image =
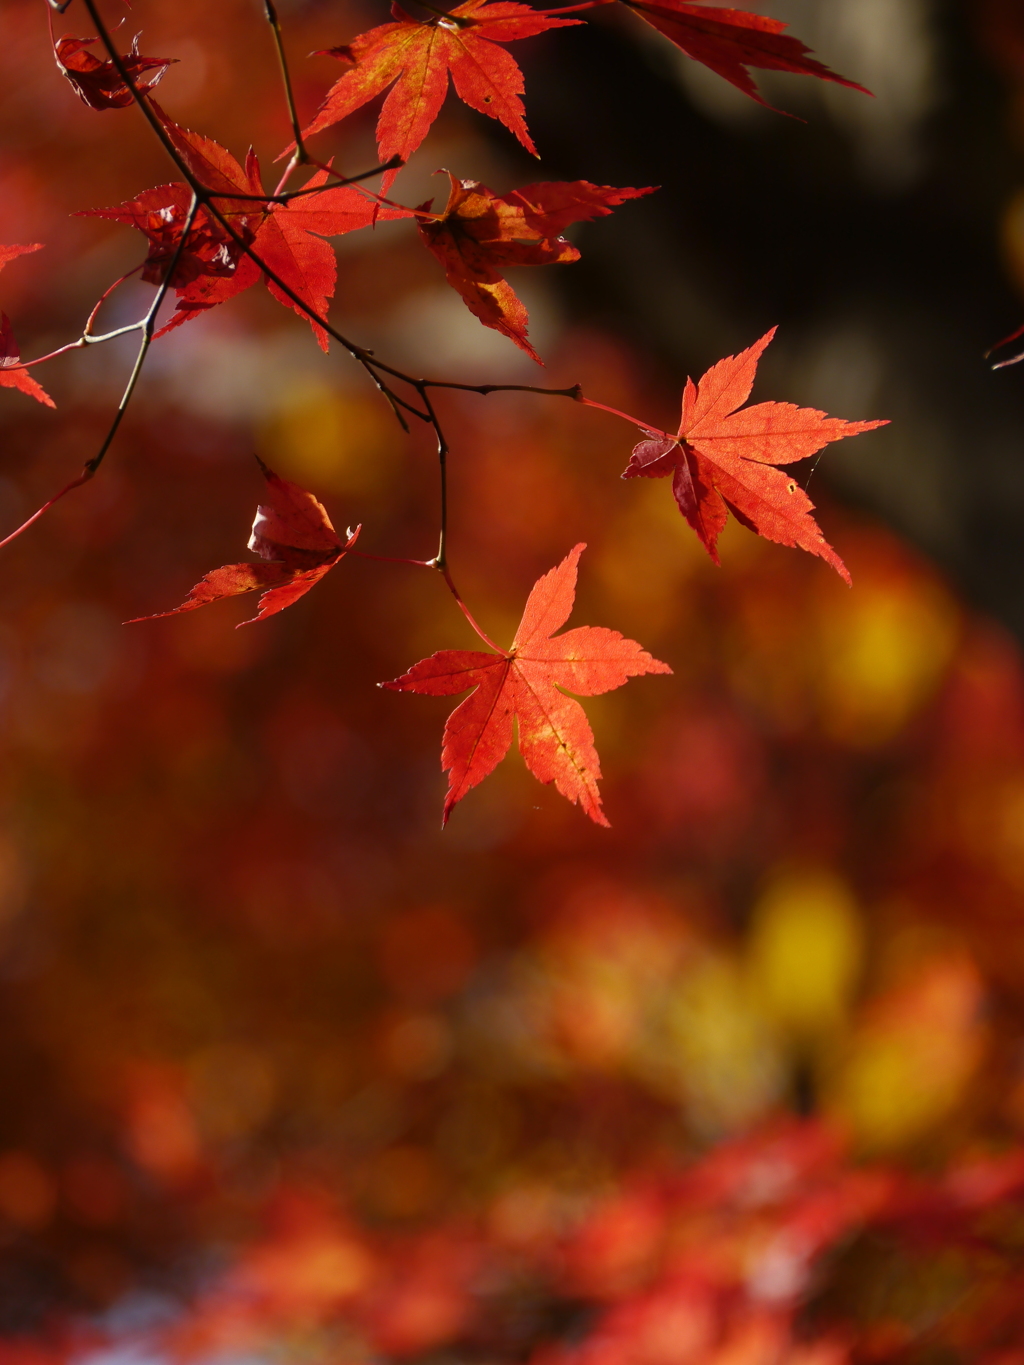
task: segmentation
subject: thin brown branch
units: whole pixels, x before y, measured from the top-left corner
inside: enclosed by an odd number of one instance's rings
[[[391,169],[396,169],[405,163],[398,155],[368,170],[352,176],[343,176],[338,172],[327,166],[320,167],[336,178],[331,182],[280,193],[260,194],[240,192],[228,194],[213,193],[204,187],[200,187],[209,200],[220,199],[232,201],[254,202],[267,205],[287,204],[299,198],[319,195],[333,189],[361,182]],[[375,200],[380,197],[370,193]]]
[[[102,305],[118,287],[139,270],[142,266],[138,266],[121,277],[106,289],[90,312],[80,337],[74,341],[32,360],[24,362],[15,368],[28,368],[46,362],[70,351],[94,344],[101,344],[138,330],[145,325],[145,317],[132,324],[126,325],[98,336],[93,333],[92,328]]]
[[[215,201],[230,200],[236,196],[217,195],[197,180],[178,152],[159,119],[133,81],[98,12],[95,0],[83,0],[110,59],[170,158],[192,190],[189,226],[198,207],[202,204],[234,244],[246,255],[298,310],[340,344],[361,366],[387,400],[403,429],[408,431],[405,412],[432,426],[437,440],[440,483],[441,521],[437,556],[427,564],[439,571],[476,633],[491,647],[502,652],[477,625],[453,583],[447,564],[447,532],[448,510],[447,467],[448,443],[428,392],[433,387],[486,394],[502,391],[531,392],[585,402],[579,384],[560,390],[528,385],[473,384],[418,378],[383,361],[347,337],[320,315],[273,269],[235,228]],[[307,191],[284,193],[282,187],[295,164],[308,158],[302,143],[273,0],[264,0],[265,11],[277,44],[296,145],[295,155],[274,196],[268,196],[266,202],[285,201]],[[137,363],[112,429],[100,452],[82,474],[90,478],[109,446],[132,391],[152,335],[152,326],[147,324]],[[410,387],[422,402],[422,410],[396,393],[384,376]],[[173,264],[160,287],[159,301],[165,295],[173,272]],[[178,250],[188,234],[186,226]]]
[[[120,78],[130,93],[166,152],[179,169],[193,193],[200,197],[200,202],[206,202],[208,192],[178,155],[170,139],[156,114],[138,89],[101,16],[94,0],[82,0],[103,46]]]
[[[420,384],[418,391],[426,409],[437,439],[437,451],[439,466],[440,488],[440,528],[438,549],[434,564],[446,578],[451,586],[447,573],[447,528],[448,512],[447,467],[448,443],[426,386]]]
[[[397,154],[386,161],[368,170],[352,176],[342,176],[330,167],[321,167],[337,178],[332,182],[317,186],[295,190],[272,196],[267,201],[271,203],[288,203],[297,198],[321,194],[328,190],[358,183],[393,169],[398,169],[405,164],[404,159]]]
[[[142,337],[134,365],[111,426],[98,452],[84,467],[91,475],[96,472],[111,445],[131,400],[153,338],[158,312],[168,292],[199,207],[199,195],[193,194],[184,223],[181,237],[170,260],[166,274],[158,287],[152,303],[142,323]]]
[[[275,46],[279,68],[295,145],[295,151],[291,164],[306,164],[309,159],[302,137],[301,126],[297,111],[287,58],[284,49],[281,28],[274,0],[264,0],[264,13],[271,30]]]
[[[347,350],[364,368],[395,410],[397,406],[414,413],[421,420],[430,421],[429,415],[425,416],[396,395],[379,375],[385,374],[411,387],[422,395],[426,388],[453,388],[484,394],[505,389],[518,391],[543,393],[582,399],[577,385],[563,391],[524,385],[466,385],[448,381],[419,379],[374,357],[372,353],[345,336],[320,315],[266,263],[254,249],[236,230],[216,204],[217,199],[230,199],[236,196],[216,195],[195,178],[171,141],[159,120],[135,84],[98,13],[95,0],[83,0],[105,49],[133,97],[158,135],[166,152],[192,189],[200,204],[204,205],[238,248],[247,255],[299,310]]]
[[[515,384],[485,384],[475,385],[441,380],[423,379],[417,382],[425,388],[437,388],[459,390],[476,393],[483,396],[497,392],[526,392],[541,395],[566,397],[593,406],[583,397],[582,388],[579,383],[563,388],[547,388],[538,386]]]

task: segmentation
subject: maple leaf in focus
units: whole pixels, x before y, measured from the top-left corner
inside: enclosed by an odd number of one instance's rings
[[[688,377],[684,392],[680,428],[675,435],[643,427],[646,439],[636,446],[622,478],[672,476],[674,495],[681,511],[717,565],[716,543],[731,510],[740,522],[768,540],[805,549],[825,560],[849,583],[850,575],[812,518],[813,503],[792,478],[774,465],[787,465],[815,454],[829,443],[885,425],[888,419],[853,422],[830,418],[820,411],[783,402],[765,402],[737,411],[750,395],[760,356],[775,335],[775,327],[750,348],[711,367],[696,386]]]
[[[14,337],[11,324],[6,314],[0,313],[0,387],[15,388],[53,409],[56,405],[39,383],[21,364],[20,351]],[[43,243],[0,245],[0,271],[10,261],[22,255],[41,249]]]
[[[229,151],[213,140],[179,126],[151,101],[171,142],[197,180],[216,195],[216,206],[232,226],[237,242],[205,208],[199,208],[170,282],[178,295],[177,311],[157,336],[242,293],[258,281],[264,271],[244,250],[247,245],[318,317],[325,317],[337,280],[335,251],[324,239],[371,225],[375,221],[413,216],[411,210],[382,205],[352,185],[318,189],[330,179],[326,170],[318,170],[304,187],[318,192],[282,203],[264,204],[231,196],[239,194],[264,196],[258,158],[250,149],[243,168]],[[149,283],[161,283],[177,250],[191,199],[190,187],[181,182],[155,187],[116,207],[83,211],[83,216],[101,216],[142,230],[151,245],[141,277]],[[273,279],[265,278],[270,294],[304,318],[309,316]],[[328,350],[328,334],[310,317],[310,325],[323,351]]]
[[[134,96],[111,59],[102,60],[84,49],[97,41],[96,37],[83,39],[65,36],[54,42],[54,54],[58,68],[84,103],[96,111],[127,107],[134,102]],[[157,85],[174,59],[147,58],[140,55],[138,46],[139,34],[132,41],[130,52],[122,55],[122,62],[139,94],[147,94]]]
[[[581,257],[578,249],[559,234],[571,223],[608,215],[617,204],[652,193],[655,188],[620,188],[593,185],[586,181],[537,183],[500,197],[478,181],[457,179],[447,171],[452,186],[444,213],[434,219],[420,218],[418,225],[421,238],[445,268],[447,280],[456,289],[472,312],[487,326],[501,332],[539,363],[543,363],[527,339],[528,314],[524,306],[500,271],[505,267],[573,262]],[[430,209],[430,200],[419,211]]]
[[[458,96],[470,107],[502,122],[531,154],[538,155],[524,121],[522,72],[514,59],[498,44],[532,36],[553,28],[579,24],[581,20],[558,17],[558,11],[539,11],[510,0],[467,0],[446,15],[421,22],[412,18],[397,3],[391,6],[395,22],[372,29],[349,43],[323,52],[353,66],[330,89],[313,121],[302,131],[304,140],[338,122],[393,84],[380,113],[376,131],[381,162],[399,155],[405,162],[424,140],[446,97],[450,75]],[[385,193],[398,171],[388,171],[382,184]]]
[[[688,56],[708,67],[765,107],[772,108],[761,96],[747,68],[751,67],[809,75],[869,94],[866,88],[837,74],[811,56],[810,51],[802,42],[783,33],[787,25],[781,21],[735,9],[713,7],[696,0],[622,0],[628,7],[669,39]]]
[[[579,805],[595,823],[607,826],[597,786],[601,774],[593,737],[584,709],[566,691],[589,697],[618,688],[632,676],[673,671],[651,656],[639,644],[608,628],[580,627],[550,638],[567,620],[574,604],[578,561],[585,545],[579,543],[560,564],[539,579],[529,595],[519,628],[508,654],[463,650],[442,651],[414,665],[407,673],[381,687],[435,696],[453,696],[472,688],[474,692],[449,715],[443,735],[442,768],[450,774],[443,824],[458,800],[493,771],[511,745],[514,718],[518,726],[518,744],[528,769],[544,784],[552,783],[563,796]]]
[[[337,534],[324,508],[313,495],[296,484],[281,478],[258,460],[267,483],[267,500],[258,506],[247,548],[267,562],[230,564],[211,571],[192,588],[182,604],[171,610],[133,619],[125,624],[165,617],[199,608],[217,600],[262,589],[256,615],[242,625],[265,619],[294,603],[322,578],[354,544],[361,528],[348,532],[344,543]]]

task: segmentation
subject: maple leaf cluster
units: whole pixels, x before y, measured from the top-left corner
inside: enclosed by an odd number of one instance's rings
[[[451,775],[444,811],[445,824],[454,805],[497,766],[510,747],[514,720],[519,726],[519,746],[530,772],[580,806],[596,823],[606,825],[597,786],[601,771],[592,733],[580,704],[562,691],[593,696],[622,686],[632,676],[672,670],[616,631],[585,626],[550,638],[567,620],[574,602],[578,560],[585,546],[579,544],[561,564],[539,580],[531,593],[511,647],[506,654],[456,650],[439,652],[383,687],[435,696],[452,696],[473,688],[473,695],[449,717],[444,736],[443,766]],[[334,567],[357,540],[359,527],[340,541],[323,506],[308,492],[260,464],[267,484],[267,501],[258,508],[248,548],[267,562],[230,564],[207,573],[178,607],[130,622],[180,614],[228,597],[260,590],[258,614],[242,625],[265,619],[294,603]]]
[[[573,263],[581,253],[563,234],[570,225],[599,219],[655,187],[612,187],[577,181],[533,183],[504,194],[448,171],[448,201],[407,207],[388,197],[402,166],[424,141],[452,85],[464,104],[502,123],[531,154],[538,155],[525,121],[522,73],[507,44],[583,23],[582,12],[604,8],[611,0],[540,10],[513,0],[467,0],[421,21],[393,4],[393,19],[325,52],[346,67],[307,126],[301,129],[283,66],[295,139],[281,154],[289,163],[276,190],[267,189],[253,149],[241,161],[211,137],[182,126],[152,98],[172,59],[143,55],[136,36],[127,54],[118,52],[90,4],[107,56],[91,51],[97,38],[53,38],[55,64],[84,104],[99,113],[138,104],[183,178],[142,191],[118,205],[81,212],[135,228],[147,241],[140,277],[158,290],[150,315],[134,326],[142,336],[138,366],[104,448],[58,497],[92,477],[116,429],[151,340],[204,315],[263,281],[273,298],[306,320],[324,352],[334,336],[364,365],[403,422],[408,412],[433,426],[443,451],[444,434],[426,392],[433,385],[378,362],[335,330],[328,316],[338,277],[331,239],[390,220],[409,219],[474,316],[542,364],[528,336],[528,313],[505,276],[512,267]],[[527,767],[605,825],[597,785],[600,769],[589,723],[574,696],[605,692],[640,674],[671,671],[637,644],[608,629],[585,627],[554,635],[571,611],[581,544],[534,586],[510,649],[495,648],[469,615],[446,569],[444,520],[436,559],[408,561],[440,569],[471,623],[492,652],[445,650],[385,686],[437,696],[472,690],[446,724],[442,760],[450,782],[443,818],[509,751],[515,726]],[[645,437],[635,448],[624,477],[670,476],[677,505],[712,557],[729,512],[766,539],[811,551],[849,577],[813,520],[811,500],[783,468],[834,441],[879,426],[879,422],[846,422],[786,403],[768,402],[744,408],[769,334],[749,349],[714,366],[697,385],[687,380],[678,432],[662,432],[633,417]],[[260,504],[249,545],[259,562],[228,564],[207,574],[169,616],[252,590],[262,592],[255,620],[263,620],[296,601],[353,548],[360,528],[341,539],[315,496],[264,467],[267,500]],[[693,57],[760,101],[750,68],[801,73],[860,89],[816,60],[778,21],[687,0],[623,0],[623,4]],[[312,158],[305,144],[383,95],[377,128],[379,192]],[[2,318],[0,383],[53,405],[22,361],[6,316]],[[285,190],[293,171],[311,161],[315,170],[302,186]],[[159,326],[156,311],[169,291],[175,295],[175,310]],[[0,265],[36,247],[10,246],[0,252]],[[393,379],[410,386],[419,407],[390,387]],[[599,409],[575,386],[563,395]],[[97,340],[91,331],[100,300],[78,345]]]
[[[182,129],[149,100],[171,143],[200,183],[216,195],[220,213],[232,219],[232,233],[201,207],[178,257],[172,283],[180,298],[175,326],[248,289],[264,273],[274,296],[308,317],[324,350],[328,340],[320,321],[333,294],[334,264],[309,236],[334,237],[388,217],[419,216],[421,234],[474,314],[540,361],[527,338],[527,312],[501,274],[503,266],[569,263],[580,253],[560,236],[568,224],[606,214],[613,207],[652,190],[593,186],[585,182],[531,186],[504,197],[475,182],[454,180],[446,209],[438,217],[365,198],[360,191],[324,190],[315,209],[280,204],[247,210],[230,200],[232,189],[257,199],[265,193],[252,152],[243,170],[229,153],[211,140]],[[405,162],[422,143],[442,107],[451,80],[459,97],[471,108],[503,123],[530,153],[538,155],[525,123],[523,72],[503,44],[585,22],[567,15],[615,0],[594,0],[562,10],[535,10],[514,0],[469,0],[445,13],[420,22],[394,3],[393,21],[324,52],[349,67],[331,88],[313,120],[301,131],[304,140],[329,129],[387,90],[376,130],[381,162]],[[810,57],[804,45],[782,33],[785,24],[742,12],[683,2],[652,4],[622,1],[687,53],[760,101],[748,67],[804,73],[862,90]],[[135,96],[150,96],[171,60],[141,56],[136,38],[118,66],[86,51],[96,40],[65,36],[54,43],[56,63],[84,103],[97,110],[126,107]],[[154,188],[114,209],[90,211],[139,228],[151,240],[142,278],[156,284],[177,250],[190,196],[187,185]],[[399,171],[394,165],[384,173],[380,189],[386,195]],[[326,171],[303,187],[311,192],[327,185]]]
[[[330,170],[319,170],[303,187],[310,195],[283,203],[260,203],[265,195],[257,156],[250,150],[243,168],[225,148],[208,138],[180,127],[152,102],[165,132],[191,172],[216,195],[216,203],[227,224],[200,208],[183,244],[181,240],[192,194],[187,184],[177,183],[156,187],[116,207],[83,211],[84,215],[104,217],[139,229],[150,242],[142,277],[151,283],[161,283],[177,258],[169,280],[178,296],[177,311],[161,331],[167,331],[197,317],[251,287],[269,272],[267,287],[274,297],[309,320],[318,342],[326,352],[329,338],[317,319],[325,317],[336,282],[336,258],[325,239],[369,226],[372,222],[409,216],[409,211],[381,205],[352,186],[327,187]],[[232,198],[232,192],[249,198]]]
[[[516,722],[520,750],[530,771],[583,809],[595,823],[607,825],[597,788],[600,768],[592,733],[580,704],[566,694],[595,695],[617,688],[633,676],[672,670],[616,631],[585,626],[553,637],[572,611],[581,544],[535,584],[508,652],[441,651],[382,687],[434,696],[473,694],[447,718],[441,764],[450,777],[443,822],[464,795],[492,772],[508,751]],[[687,380],[679,431],[674,435],[646,428],[622,477],[672,477],[672,491],[681,512],[717,564],[716,542],[730,512],[764,538],[819,555],[850,583],[849,573],[810,515],[813,506],[805,492],[780,468],[816,453],[828,443],[884,425],[882,421],[848,422],[788,403],[768,402],[741,409],[753,386],[758,361],[775,329],[748,349],[713,366],[697,384]],[[260,463],[268,485],[268,501],[258,509],[249,548],[271,563],[228,565],[206,575],[180,606],[157,616],[172,615],[255,589],[264,589],[255,621],[276,613],[308,591],[354,545],[359,528],[341,543],[321,503],[298,485],[280,478]]]
[[[350,67],[331,88],[316,115],[303,132],[303,138],[322,132],[391,86],[377,124],[378,149],[383,159],[396,155],[406,159],[422,143],[444,100],[450,76],[458,96],[470,107],[502,122],[532,155],[537,153],[524,121],[522,72],[513,58],[498,45],[583,21],[563,16],[617,1],[603,0],[543,12],[509,0],[467,0],[441,17],[421,22],[412,18],[396,2],[391,6],[395,22],[371,30],[350,42],[325,51]],[[863,87],[838,75],[810,56],[804,44],[784,34],[785,23],[750,13],[679,0],[621,0],[625,5],[664,35],[690,57],[706,65],[758,101],[765,104],[748,72],[750,67],[810,75],[867,93]]]

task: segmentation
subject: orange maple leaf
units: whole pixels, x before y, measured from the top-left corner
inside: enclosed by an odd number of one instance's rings
[[[814,454],[829,443],[885,425],[888,419],[852,422],[828,417],[822,412],[783,402],[765,402],[737,411],[750,395],[760,356],[775,334],[775,327],[751,347],[712,366],[696,386],[688,377],[684,391],[680,427],[675,435],[642,426],[646,439],[636,446],[623,477],[673,477],[673,493],[681,511],[717,564],[716,543],[731,510],[739,521],[762,536],[783,545],[800,547],[826,560],[849,584],[851,576],[810,515],[814,505],[794,480],[775,465],[787,465]]]
[[[447,280],[457,290],[472,312],[487,326],[502,333],[539,363],[543,363],[527,339],[528,313],[501,272],[506,267],[573,262],[581,257],[578,249],[559,234],[571,223],[608,215],[615,205],[652,193],[656,187],[620,188],[593,185],[586,181],[537,183],[500,197],[476,180],[459,180],[447,171],[451,184],[449,199],[444,212],[434,219],[421,217],[418,226],[422,239],[445,268]],[[430,208],[429,201],[418,213]]]
[[[347,533],[344,543],[338,536],[323,506],[311,493],[292,482],[281,478],[258,460],[268,486],[267,501],[258,506],[247,548],[267,562],[227,564],[208,573],[194,586],[180,606],[167,611],[133,619],[125,624],[164,617],[199,608],[219,599],[263,589],[255,616],[241,625],[264,619],[293,604],[332,569],[355,542],[361,527]]]
[[[395,22],[377,27],[346,44],[324,52],[353,65],[329,91],[315,117],[302,134],[304,139],[335,124],[395,83],[384,103],[376,129],[381,162],[398,155],[404,161],[421,144],[447,96],[449,73],[460,98],[470,107],[502,122],[532,154],[537,155],[524,119],[522,72],[513,58],[498,44],[536,35],[552,28],[577,24],[583,21],[559,17],[558,11],[539,11],[511,0],[467,0],[444,16],[418,22],[396,4],[391,5]],[[385,192],[398,172],[388,171],[382,184]]]
[[[616,689],[634,675],[672,672],[668,665],[652,657],[639,644],[608,628],[580,627],[550,638],[567,620],[574,604],[578,561],[585,545],[579,543],[560,564],[539,579],[532,589],[512,645],[507,653],[460,650],[442,651],[418,663],[399,678],[380,685],[388,689],[437,696],[456,695],[472,687],[474,692],[449,715],[444,732],[441,767],[450,774],[443,824],[458,800],[493,771],[511,746],[514,718],[518,724],[518,744],[528,768],[544,784],[552,783],[563,796],[579,805],[595,823],[607,826],[597,785],[601,773],[593,736],[583,707],[563,690],[588,697]]]

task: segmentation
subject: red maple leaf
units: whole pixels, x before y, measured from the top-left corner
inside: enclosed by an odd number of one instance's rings
[[[584,709],[561,689],[587,697],[613,690],[635,675],[672,672],[635,642],[608,628],[580,627],[550,638],[566,622],[574,604],[578,561],[585,545],[579,543],[558,566],[540,578],[532,589],[512,646],[507,653],[460,650],[441,651],[413,666],[407,673],[381,687],[435,696],[452,696],[473,688],[473,693],[450,714],[443,733],[442,768],[450,774],[443,824],[458,800],[493,771],[511,746],[514,718],[518,724],[518,744],[528,768],[543,784],[552,783],[565,798],[578,803],[595,823],[607,826],[597,786],[601,774],[593,737]]]
[[[353,65],[331,88],[316,116],[303,132],[304,139],[331,126],[395,83],[384,104],[376,128],[381,162],[397,155],[405,161],[424,140],[446,97],[450,75],[458,96],[470,107],[502,122],[533,155],[537,154],[524,120],[522,71],[500,44],[583,21],[559,17],[557,11],[539,11],[510,0],[467,0],[444,16],[421,22],[410,17],[398,4],[391,5],[395,22],[374,28],[345,45],[332,48],[323,53]],[[397,171],[387,172],[383,184],[386,191]]]
[[[737,411],[750,394],[760,356],[775,334],[774,328],[750,348],[711,367],[696,386],[688,377],[684,392],[680,428],[675,435],[641,426],[646,438],[636,446],[623,477],[658,477],[672,475],[674,495],[681,511],[717,564],[716,542],[731,510],[739,521],[762,536],[783,545],[800,547],[824,559],[849,583],[846,566],[825,540],[811,514],[813,503],[792,478],[774,465],[787,465],[814,454],[829,443],[887,424],[887,419],[853,422],[827,417],[823,412],[782,402],[765,402]]]
[[[256,615],[240,626],[264,619],[293,604],[332,569],[356,541],[361,527],[349,531],[344,542],[339,538],[323,506],[311,493],[280,477],[259,461],[268,486],[267,502],[259,504],[247,548],[267,562],[230,564],[209,572],[192,588],[181,606],[125,623],[156,619],[199,608],[216,600],[262,589]]]
[[[54,54],[58,68],[84,103],[96,111],[128,107],[135,98],[111,59],[102,60],[86,50],[97,38],[82,39],[65,36],[54,42]],[[168,66],[178,59],[160,59],[141,56],[138,47],[139,35],[135,35],[129,53],[122,56],[122,62],[139,94],[149,93],[161,80]]]
[[[217,195],[216,205],[236,234],[317,315],[324,318],[335,289],[337,267],[333,249],[324,239],[371,225],[376,220],[413,216],[411,210],[382,205],[351,185],[318,190],[330,177],[321,169],[303,187],[319,191],[284,203],[262,204],[232,195],[265,195],[256,154],[250,149],[243,169],[229,151],[211,139],[179,126],[151,102],[177,152],[199,182]],[[171,280],[179,299],[176,313],[160,333],[189,320],[244,291],[259,280],[263,271],[211,214],[199,208]],[[161,282],[178,247],[191,198],[190,188],[181,182],[155,187],[116,207],[83,211],[134,226],[146,235],[151,245],[141,277],[151,283]],[[269,276],[266,287],[281,303],[307,318],[308,314]],[[324,329],[310,318],[310,324],[323,351],[330,343]]]
[[[43,244],[37,243],[35,244],[12,244],[0,245],[0,271],[8,263],[21,255],[34,252],[42,248]]]
[[[10,322],[6,314],[0,312],[0,386],[17,389],[54,409],[56,405],[39,383],[21,363],[20,351],[15,340]]]
[[[478,181],[457,179],[448,172],[451,186],[447,207],[436,219],[420,219],[418,226],[424,242],[443,265],[449,282],[459,293],[470,309],[485,325],[504,334],[539,363],[543,363],[527,339],[528,312],[501,273],[507,267],[571,262],[579,259],[580,251],[559,234],[571,223],[608,215],[617,204],[651,193],[654,188],[619,188],[593,185],[586,181],[538,183],[499,197]]]
[[[12,326],[6,314],[0,313],[0,387],[15,388],[52,408],[56,405],[43,388],[21,364],[20,350],[14,337]],[[43,243],[0,245],[0,271],[10,261],[21,255],[41,249]]]
[[[839,75],[811,56],[810,51],[802,42],[783,33],[787,25],[781,21],[731,8],[717,8],[694,0],[622,0],[628,7],[668,38],[688,56],[704,64],[752,98],[770,108],[759,93],[747,67],[812,75],[870,95],[866,88]]]

